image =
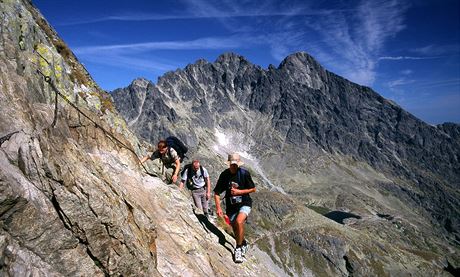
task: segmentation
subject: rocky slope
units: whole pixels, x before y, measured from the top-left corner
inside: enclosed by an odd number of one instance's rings
[[[163,183],[161,179],[147,174],[138,164],[138,156],[146,153],[113,106],[110,95],[100,89],[77,59],[33,5],[27,0],[1,0],[0,5],[1,17],[0,48],[0,193],[0,276],[275,276],[277,268],[266,256],[255,251],[244,265],[236,266],[231,262],[233,239],[192,212],[189,198],[185,193]],[[153,176],[158,170],[153,164],[147,169]]]
[[[285,201],[293,201],[300,207],[308,206],[335,219],[334,215],[350,212],[357,216],[344,221],[359,236],[369,235],[369,241],[363,242],[370,251],[378,251],[374,243],[380,241],[392,244],[406,259],[432,264],[436,260],[446,265],[446,258],[458,268],[460,204],[460,144],[457,124],[430,126],[368,88],[354,84],[324,69],[307,53],[297,53],[288,57],[276,68],[261,69],[235,53],[222,54],[213,64],[202,59],[184,69],[166,73],[156,84],[144,79],[136,79],[129,87],[115,90],[112,94],[117,107],[125,117],[131,129],[145,140],[154,143],[159,139],[171,134],[181,137],[192,149],[190,156],[201,157],[216,178],[226,153],[237,150],[244,155],[246,164],[266,190],[282,192],[280,208],[262,206],[255,210],[254,236],[265,230],[273,237],[271,246],[259,245],[290,274],[303,275],[302,266],[292,267],[287,266],[292,259],[276,250],[276,243],[298,248],[304,266],[321,263],[312,261],[312,252],[320,256],[320,249],[306,233],[314,235],[317,230],[308,223],[295,223],[288,221],[283,229],[289,234],[276,232],[281,218],[308,214],[305,209],[292,209],[284,206]],[[332,232],[340,245],[334,257],[322,255],[323,262],[331,261],[346,268],[346,260],[336,258],[360,244],[349,237]],[[355,267],[363,268],[362,275],[379,263],[382,272],[393,273],[409,271],[404,261],[393,262],[379,260]],[[256,202],[276,197],[268,193],[262,198],[256,194]],[[356,255],[353,259],[346,255],[354,263],[366,255]],[[326,238],[320,237],[317,244],[323,244]],[[408,258],[410,252],[418,258]],[[304,238],[303,243],[293,237]],[[321,270],[312,270],[317,275]],[[331,251],[322,245],[324,251]]]

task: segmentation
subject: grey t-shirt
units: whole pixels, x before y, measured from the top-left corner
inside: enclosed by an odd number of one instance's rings
[[[202,167],[203,171],[203,176],[201,173],[200,167],[195,173],[194,170],[190,167],[185,170],[182,176],[182,180],[185,184],[187,182],[188,176],[188,170],[192,170],[193,171],[192,174],[193,188],[196,189],[204,187],[206,183],[205,182],[205,178],[209,178],[209,175],[207,170],[205,169],[207,168]]]
[[[175,165],[175,162],[179,157],[177,153],[173,148],[169,148],[163,157],[157,149],[155,152],[154,151],[150,158],[151,160],[158,159],[158,158],[161,160],[165,167],[169,168]]]

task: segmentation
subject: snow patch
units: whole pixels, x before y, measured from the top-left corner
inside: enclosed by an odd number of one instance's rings
[[[213,147],[214,151],[225,159],[226,159],[228,154],[233,153],[238,153],[242,158],[243,162],[249,166],[262,177],[263,182],[265,186],[271,190],[286,194],[284,190],[280,187],[275,185],[269,180],[261,166],[259,160],[255,156],[250,153],[251,146],[255,144],[251,139],[248,139],[243,133],[226,132],[217,128],[215,130],[215,135],[217,143]]]

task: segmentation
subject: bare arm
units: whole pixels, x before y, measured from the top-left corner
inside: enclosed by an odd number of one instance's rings
[[[211,187],[210,177],[207,177],[206,180],[206,199],[208,200],[210,199],[211,191],[210,193]]]
[[[150,156],[148,155],[144,157],[140,160],[140,164],[142,164],[150,158]]]
[[[216,214],[220,217],[224,216],[223,215],[223,212],[220,205],[220,195],[216,194],[214,194],[214,197],[216,209]]]
[[[180,162],[179,158],[175,160],[175,170],[172,177],[172,181],[175,183],[177,181],[179,170],[180,172]]]
[[[243,195],[256,192],[256,188],[255,187],[253,188],[247,189],[243,189],[241,190],[236,188],[232,188],[231,191],[231,195],[237,196],[242,195]]]

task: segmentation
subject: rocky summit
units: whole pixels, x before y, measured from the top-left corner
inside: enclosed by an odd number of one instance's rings
[[[434,126],[427,125],[368,88],[359,86],[327,71],[306,53],[292,54],[277,67],[262,68],[233,53],[223,54],[213,63],[202,60],[161,77],[156,84],[144,79],[137,79],[129,86],[109,94],[98,86],[77,58],[29,0],[0,0],[1,21],[0,40],[0,276],[402,276],[445,276],[459,274],[459,173],[460,125],[450,123]],[[244,263],[235,265],[232,260],[234,241],[221,221],[209,222],[193,211],[189,194],[163,182],[160,165],[150,161],[140,167],[139,159],[151,151],[157,140],[171,134],[178,136],[190,147],[189,158],[198,157],[209,170],[214,185],[228,152],[238,151],[257,182],[258,192],[254,194],[254,207],[247,225],[248,238],[251,247]]]

